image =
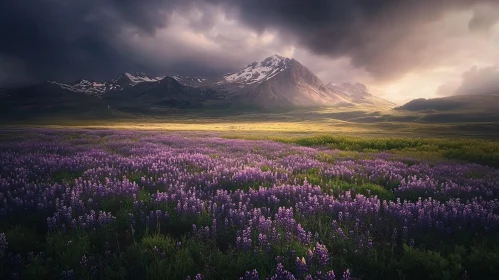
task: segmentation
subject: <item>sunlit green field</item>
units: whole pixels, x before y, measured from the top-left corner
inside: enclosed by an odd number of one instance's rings
[[[291,117],[287,115],[250,115],[224,117],[195,116],[170,116],[150,118],[96,119],[48,118],[33,119],[28,121],[4,122],[0,123],[0,127],[11,128],[33,127],[62,128],[120,129],[139,130],[188,131],[204,131],[217,132],[226,135],[272,136],[279,135],[323,135],[346,136],[375,137],[407,137],[412,138],[416,137],[431,138],[472,138],[499,139],[499,122],[449,123],[394,122],[381,122],[365,123],[348,121],[326,117],[322,118],[313,117],[309,118],[299,117]]]

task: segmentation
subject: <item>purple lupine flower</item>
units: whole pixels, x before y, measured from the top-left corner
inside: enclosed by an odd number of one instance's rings
[[[72,270],[68,270],[62,271],[61,276],[62,279],[73,279],[75,276],[74,270],[70,269]]]
[[[80,266],[85,269],[86,268],[88,264],[88,260],[86,256],[84,255],[83,255],[80,261]]]
[[[260,280],[259,275],[256,269],[251,270],[253,271],[246,271],[245,275],[244,277],[240,277],[240,280]]]
[[[327,265],[329,261],[329,258],[328,251],[325,245],[324,245],[317,243],[316,242],[316,246],[314,249],[314,256],[317,261],[318,264],[323,267]]]
[[[302,256],[301,260],[298,256],[296,259],[296,272],[298,277],[299,277],[305,274],[308,270],[308,268],[305,260]]]
[[[271,277],[270,279],[273,280],[296,280],[296,279],[292,273],[284,269],[283,265],[280,263],[278,263],[276,270],[276,274]]]
[[[397,236],[398,236],[397,228],[394,228],[392,234],[391,238],[392,244],[392,245],[396,245]]]
[[[348,268],[343,274],[342,279],[343,280],[347,280],[351,279],[350,272]]]
[[[328,272],[327,272],[324,278],[326,280],[333,280],[337,279],[335,277],[334,271],[332,270]]]
[[[414,248],[415,244],[415,240],[414,239],[410,239],[409,244],[410,247]]]
[[[314,263],[314,253],[313,251],[309,249],[307,253],[306,260],[307,265],[312,266]]]
[[[8,244],[7,239],[5,233],[0,233],[0,258],[4,258],[2,257],[6,256],[6,252],[8,247]]]
[[[312,241],[321,243],[327,236],[313,235],[298,224],[297,220],[308,215],[339,216],[331,225],[331,238],[355,241],[354,253],[364,253],[365,246],[372,249],[374,241],[391,240],[392,244],[420,242],[421,232],[444,238],[460,231],[473,232],[477,235],[491,236],[499,230],[499,203],[495,200],[499,194],[499,169],[475,164],[442,162],[435,166],[424,161],[409,159],[415,164],[407,165],[402,159],[386,153],[373,154],[372,159],[347,158],[338,156],[337,151],[298,147],[267,141],[226,140],[218,138],[214,135],[202,138],[179,135],[116,131],[76,131],[90,137],[60,141],[63,133],[47,130],[36,130],[43,135],[40,139],[22,139],[0,143],[0,218],[36,211],[43,215],[49,230],[72,230],[99,231],[114,221],[113,213],[103,212],[102,204],[111,198],[132,199],[133,207],[129,217],[130,226],[135,227],[148,223],[153,227],[167,215],[159,208],[166,204],[173,205],[176,215],[189,218],[205,214],[217,223],[193,229],[193,235],[203,238],[211,238],[217,233],[233,227],[237,230],[237,248],[253,252],[262,244],[272,244],[296,239],[309,248]],[[371,194],[351,196],[353,192],[343,192],[333,197],[319,187],[301,183],[293,174],[301,173],[314,167],[325,180],[338,179],[352,183],[369,182],[385,186],[394,186],[395,201],[383,201]],[[59,171],[68,171],[79,175],[68,184],[56,183],[51,175]],[[141,189],[148,191],[161,189],[151,196],[152,205],[139,200]],[[308,265],[319,266],[318,250],[313,249],[313,254],[305,256]],[[336,156],[334,164],[317,161],[318,152]],[[131,173],[141,174],[139,186],[126,178]],[[273,171],[261,171],[261,166],[271,166]],[[105,143],[94,141],[106,135]],[[135,143],[129,139],[138,135],[139,140]],[[258,240],[251,240],[253,232],[258,236]],[[328,276],[323,270],[321,278]],[[484,174],[476,177],[469,174]],[[413,201],[413,195],[420,200]]]

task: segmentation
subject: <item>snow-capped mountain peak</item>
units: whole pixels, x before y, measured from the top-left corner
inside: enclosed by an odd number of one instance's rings
[[[125,77],[129,79],[132,83],[137,84],[144,82],[155,82],[159,81],[165,77],[166,76],[158,77],[151,77],[147,75],[144,73],[134,73],[126,72],[122,75]]]
[[[97,95],[97,96],[101,95],[106,91],[108,90],[108,86],[107,83],[98,82],[94,81],[90,81],[82,79],[83,80],[78,80],[72,83],[67,84],[65,83],[61,83],[53,81],[48,82],[57,85],[62,88],[70,91],[88,94],[93,95]]]
[[[249,85],[265,81],[270,79],[275,76],[289,67],[291,63],[291,59],[287,58],[278,55],[274,55],[267,58],[260,62],[253,62],[243,69],[237,72],[224,75],[222,81],[218,82],[218,84],[229,83],[237,83],[243,85],[241,86]]]
[[[239,71],[220,76],[216,78],[203,78],[195,76],[190,77],[179,75],[171,77],[162,76],[158,77],[152,76],[142,73],[126,72],[114,79],[106,81],[79,80],[71,83],[51,82],[63,89],[99,97],[120,99],[135,96],[131,93],[147,93],[154,92],[151,98],[163,97],[166,93],[185,102],[189,98],[198,101],[203,98],[210,104],[217,104],[221,102],[225,104],[244,104],[244,106],[273,107],[316,106],[328,106],[340,104],[365,104],[389,106],[389,102],[371,94],[365,85],[358,83],[325,84],[309,69],[295,60],[278,55],[273,55],[258,62],[253,62]]]
[[[64,89],[72,91],[91,95],[100,96],[110,91],[121,90],[131,87],[135,86],[142,83],[157,82],[163,79],[166,76],[151,77],[143,73],[133,73],[127,72],[116,78],[109,81],[91,81],[83,79],[79,80],[69,83],[63,83],[52,81],[48,82],[54,84],[55,84]]]

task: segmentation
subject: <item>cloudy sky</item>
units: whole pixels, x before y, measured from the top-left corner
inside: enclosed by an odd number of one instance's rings
[[[153,74],[212,76],[237,70],[254,61],[259,61],[273,54],[295,58],[315,73],[325,82],[359,81],[366,84],[374,93],[400,104],[413,98],[486,93],[499,89],[499,1],[495,0],[218,0],[33,0],[13,1],[0,1],[0,87],[51,79],[69,81],[81,78],[94,79],[107,79],[125,71],[141,71]]]

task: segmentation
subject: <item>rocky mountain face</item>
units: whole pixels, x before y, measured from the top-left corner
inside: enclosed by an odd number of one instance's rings
[[[167,77],[155,82],[145,82],[141,83],[122,91],[111,91],[102,97],[106,102],[114,106],[125,107],[132,107],[137,105],[148,106],[167,106],[183,108],[194,107],[199,107],[206,98],[204,90],[180,84],[177,80],[171,77]]]
[[[211,80],[201,79],[197,78],[175,77],[177,81],[190,86],[202,88],[210,87],[218,91],[225,99],[233,104],[238,105],[261,107],[267,108],[280,107],[296,107],[329,106],[341,103],[349,103],[349,100],[331,90],[314,74],[307,68],[294,59],[286,58],[278,55],[274,55],[259,62],[255,62],[236,72],[223,75],[217,79]]]
[[[213,81],[210,80],[205,78],[199,77],[189,77],[178,75],[174,75],[176,76],[171,77],[181,84],[185,86],[197,87],[206,86],[211,86],[213,82]]]
[[[328,89],[317,76],[316,76],[307,68],[294,59],[290,59],[276,56],[265,59],[261,64],[253,64],[244,69],[240,72],[223,77],[225,81],[228,85],[239,85],[237,86],[228,87],[229,94],[229,99],[237,103],[250,104],[261,107],[296,107],[325,106],[332,105],[345,100]]]
[[[388,101],[376,103],[372,100],[383,100],[372,95],[364,85],[348,83],[338,85],[330,84],[326,85],[314,74],[307,68],[294,59],[286,58],[278,55],[274,55],[259,62],[254,62],[237,72],[226,74],[214,79],[210,79],[199,77],[187,77],[178,75],[171,77],[164,76],[156,77],[147,75],[143,73],[125,73],[114,79],[106,81],[98,81],[80,80],[70,83],[52,81],[23,88],[2,90],[0,97],[6,104],[16,105],[28,103],[35,104],[39,107],[49,108],[55,104],[67,104],[60,100],[79,100],[80,105],[73,102],[73,106],[94,106],[108,108],[133,110],[135,108],[154,108],[159,107],[192,108],[216,106],[229,107],[255,107],[268,109],[286,107],[290,108],[301,107],[333,106],[340,104],[354,104],[391,105]]]

